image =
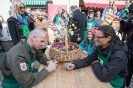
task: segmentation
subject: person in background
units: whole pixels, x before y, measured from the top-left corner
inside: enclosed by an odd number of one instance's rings
[[[119,18],[120,20],[128,15],[128,8],[130,4],[130,0],[126,0],[125,2],[125,6],[122,8],[117,16],[118,20]]]
[[[100,26],[102,22],[101,17],[101,12],[99,11],[98,10],[95,18],[94,16],[95,23],[97,28],[98,27]]]
[[[129,22],[126,22],[128,23],[124,26],[126,26],[124,30],[123,28],[124,31],[123,32],[125,33],[124,40],[126,40],[126,45],[127,43],[129,57],[128,60],[128,74],[126,78],[126,87],[129,88],[131,81],[133,73],[133,17],[132,19],[133,15],[133,4],[132,2],[128,8],[129,12]]]
[[[47,21],[48,19],[48,13],[45,9],[44,14],[44,16]]]
[[[0,20],[0,37],[3,37],[2,32],[2,24]]]
[[[48,76],[52,71],[56,70],[57,62],[58,61],[49,61],[46,57],[46,55],[39,50],[44,44],[44,42],[47,42],[46,38],[46,34],[40,29],[33,29],[35,30],[31,31],[29,35],[27,40],[22,40],[16,45],[8,51],[4,57],[4,60],[2,66],[2,73],[4,78],[3,79],[3,85],[2,83],[3,88],[31,88],[40,82]],[[40,63],[45,65],[49,65],[47,67],[42,69],[42,70],[38,72],[38,71],[40,64]]]
[[[9,29],[8,28],[7,24],[4,20],[4,19],[0,14],[0,20],[2,24],[2,36],[5,37],[10,37]]]
[[[29,17],[28,19],[29,23],[28,21],[29,25],[29,29],[32,30],[34,29],[34,22],[32,20],[31,21]],[[33,15],[30,7],[28,7],[27,6],[26,11],[30,17],[31,16],[33,19],[34,17],[34,15]]]
[[[103,82],[110,82],[113,88],[125,88],[125,82],[124,84],[125,79],[123,79],[127,76],[128,72],[127,70],[128,56],[128,50],[126,44],[118,39],[114,30],[112,26],[108,25],[102,25],[104,26],[99,26],[95,36],[97,44],[97,46],[93,53],[84,58],[77,61],[73,63],[68,63],[68,66],[65,67],[69,70],[76,69],[77,69],[92,65],[92,70],[93,68],[94,73],[99,80]]]
[[[84,38],[86,38],[88,30],[92,28],[95,28],[95,24],[94,15],[94,11],[93,10],[89,10],[88,13],[87,20],[86,27],[84,31]]]
[[[102,20],[103,22],[107,15],[108,16],[110,14],[112,14],[116,16],[117,10],[116,6],[115,5],[115,0],[109,0],[109,4],[107,5],[103,11],[102,16]]]
[[[130,4],[130,0],[126,0],[125,2],[125,6],[121,9],[117,15],[117,20],[121,22],[119,23],[121,23],[122,20],[128,17],[129,12],[128,8]],[[118,31],[118,28],[116,32],[119,32],[121,37],[122,37],[122,41],[125,41],[125,36],[127,35],[123,32],[122,34],[122,31]],[[122,26],[126,26],[121,24],[119,25]],[[121,27],[119,28],[124,28],[125,27]],[[119,29],[121,30],[123,29]]]
[[[87,55],[87,56],[91,54],[93,51],[96,45],[95,42],[95,38],[96,30],[94,29],[89,29],[88,32],[87,37],[79,44],[80,48],[81,51],[82,49],[83,54]]]
[[[27,6],[26,11],[28,14],[29,15],[33,18],[34,18],[34,14],[33,16],[32,11],[30,7],[28,7]]]
[[[26,16],[24,14],[26,7],[20,0],[14,0],[12,3],[12,16],[7,19],[7,20],[9,31],[10,32],[13,43],[15,46],[19,41],[20,43],[21,38],[22,39],[28,38],[29,33],[30,33],[28,20]]]
[[[41,9],[37,9],[36,11],[35,20],[36,23],[34,24],[34,28],[38,28],[42,30],[44,30],[42,31],[46,33],[46,39],[44,40],[47,40],[44,45],[45,46],[41,47],[42,52],[45,52],[46,49],[48,44],[48,36],[49,38],[48,34],[48,30],[46,20],[44,17],[44,14],[42,10]]]
[[[31,11],[31,13],[34,17],[35,15],[35,11]]]
[[[63,10],[61,16],[62,19],[65,24],[65,26],[68,26],[69,20],[69,16],[67,12],[68,11]]]
[[[2,22],[0,20],[0,28],[2,31]]]
[[[72,13],[73,11],[72,18],[72,23],[73,21],[75,25],[73,26],[72,24],[73,28],[73,29],[71,33],[71,42],[78,43],[79,45],[81,41],[83,41],[84,34],[84,30],[86,26],[87,18],[86,20],[86,15],[80,11],[78,7],[76,5],[72,5],[71,8]]]
[[[12,14],[12,10],[10,5],[10,8],[8,12],[9,12],[9,16],[13,15]]]
[[[130,1],[131,4],[132,2],[132,0],[128,0]]]
[[[53,21],[56,25],[60,25],[60,20],[61,18],[62,8],[60,7],[57,8],[58,14],[56,14],[53,20]]]

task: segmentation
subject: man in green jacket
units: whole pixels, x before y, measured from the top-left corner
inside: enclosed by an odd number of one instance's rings
[[[48,76],[50,73],[51,72],[55,70],[57,65],[57,61],[48,61],[48,60],[44,54],[39,50],[44,44],[47,40],[46,39],[46,34],[40,29],[34,29],[29,35],[28,39],[26,40],[22,40],[16,45],[8,51],[4,57],[4,60],[2,66],[2,73],[4,78],[3,79],[3,88],[31,88],[38,83]],[[44,64],[45,64],[49,65],[45,68],[44,68],[39,72],[38,73],[39,63]]]

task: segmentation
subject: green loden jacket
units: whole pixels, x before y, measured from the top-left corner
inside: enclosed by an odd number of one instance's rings
[[[14,81],[20,86],[22,86],[19,88],[31,88],[35,85],[37,84],[49,75],[49,71],[44,68],[39,72],[33,73],[33,68],[38,67],[39,69],[39,65],[37,65],[37,62],[40,62],[42,64],[46,64],[46,60],[47,62],[48,60],[44,54],[39,50],[37,50],[37,51],[31,48],[30,49],[29,51],[26,47],[26,43],[29,44],[25,41],[27,40],[21,40],[20,42],[8,51],[4,57],[4,60],[2,66],[2,73],[4,77],[5,81],[3,79],[3,86],[9,86],[5,88],[14,88]],[[36,61],[34,63],[33,62],[31,67],[29,67],[29,62],[32,61],[33,57],[36,57]],[[13,78],[13,80],[10,79]],[[8,84],[10,83],[11,85]]]

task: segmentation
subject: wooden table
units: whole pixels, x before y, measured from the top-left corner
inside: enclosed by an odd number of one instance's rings
[[[35,86],[32,88],[111,88],[113,87],[109,84],[111,83],[106,83],[102,82],[98,79],[96,77],[93,72],[92,67],[90,66],[84,68],[68,71],[66,70],[64,64],[66,63],[59,63],[58,65],[58,69],[53,72],[45,79]],[[40,70],[46,66],[42,65],[41,65],[39,69]]]

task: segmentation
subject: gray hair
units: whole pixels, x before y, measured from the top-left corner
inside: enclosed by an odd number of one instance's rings
[[[73,5],[72,4],[71,9],[75,9],[73,10],[78,9],[77,5]]]
[[[35,36],[39,37],[44,35],[46,38],[46,33],[42,30],[38,28],[37,28],[33,30],[32,30],[29,35],[29,37]]]

